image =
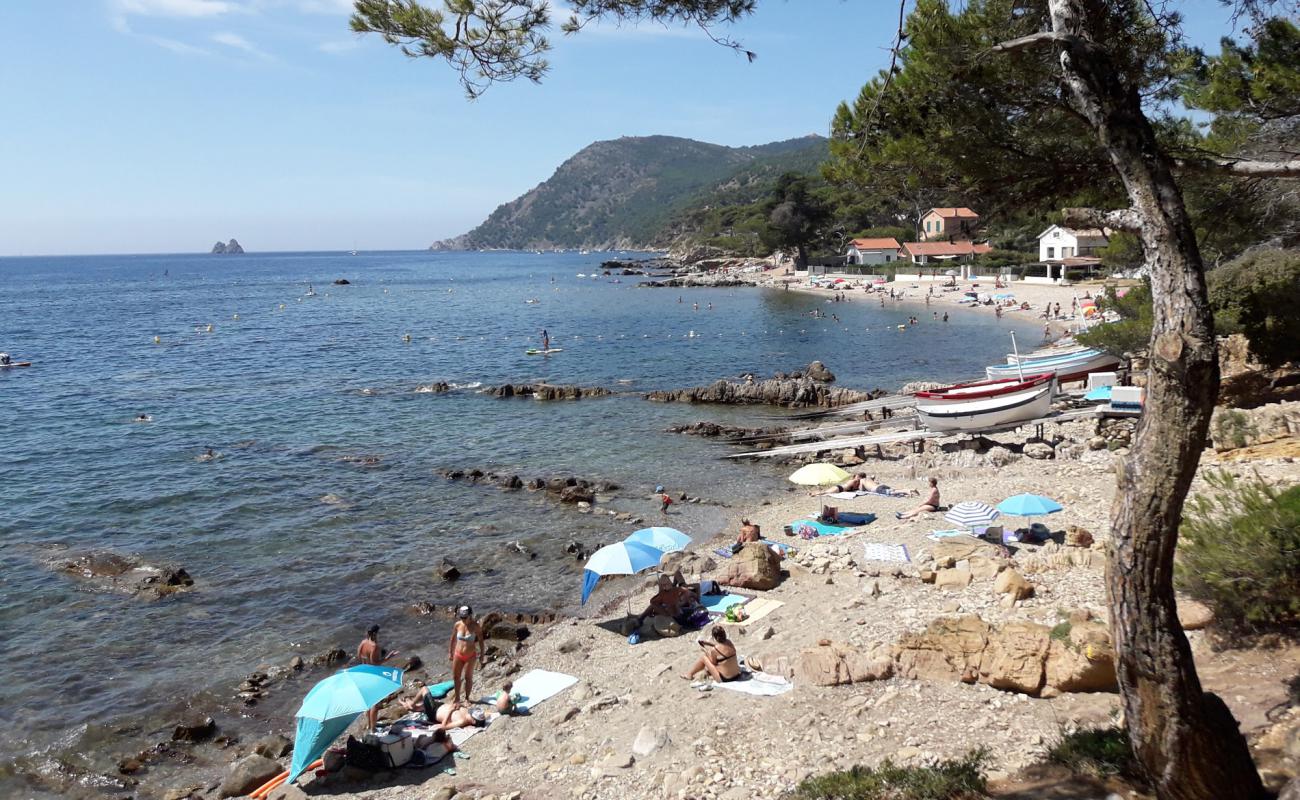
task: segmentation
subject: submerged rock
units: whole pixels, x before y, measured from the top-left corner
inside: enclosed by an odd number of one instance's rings
[[[94,588],[103,591],[113,591],[155,599],[192,588],[195,581],[184,568],[172,566],[157,566],[106,551],[98,551],[83,554],[57,564],[56,568],[65,574],[78,578]]]

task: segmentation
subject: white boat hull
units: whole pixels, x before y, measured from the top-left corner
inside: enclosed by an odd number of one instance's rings
[[[952,430],[977,430],[1039,418],[1050,414],[1053,397],[1054,383],[1049,383],[1033,390],[962,403],[925,404],[915,406],[919,421],[931,431]]]
[[[989,380],[1000,380],[1019,377],[1021,373],[1029,374],[1052,373],[1061,382],[1080,379],[1092,372],[1108,370],[1120,364],[1120,359],[1105,353],[1093,352],[1074,356],[1065,356],[1054,359],[1046,359],[1028,362],[990,366],[986,368],[986,374]]]

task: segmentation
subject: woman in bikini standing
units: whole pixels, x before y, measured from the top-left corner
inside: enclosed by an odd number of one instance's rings
[[[462,684],[464,688],[463,696],[467,702],[472,702],[473,675],[476,657],[481,664],[485,655],[485,649],[481,646],[483,638],[481,626],[473,617],[471,608],[467,605],[457,608],[457,620],[453,626],[449,648],[449,655],[452,665],[454,688],[452,707],[460,707],[462,699]]]

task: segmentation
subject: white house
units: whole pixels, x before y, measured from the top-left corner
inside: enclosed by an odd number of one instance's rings
[[[846,254],[846,263],[860,265],[893,263],[900,260],[900,244],[893,238],[861,238],[850,241]]]
[[[1104,231],[1097,229],[1072,229],[1057,225],[1052,225],[1038,236],[1039,244],[1039,260],[1043,262],[1060,262],[1067,258],[1094,257],[1099,256],[1099,250],[1108,245],[1108,238]]]

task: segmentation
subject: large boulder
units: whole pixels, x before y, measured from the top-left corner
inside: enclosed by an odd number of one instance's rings
[[[995,688],[1015,691],[1035,695],[1040,692],[1044,684],[1046,659],[1050,643],[1050,629],[1043,625],[1025,622],[1011,622],[991,634],[979,665],[979,681]]]
[[[768,546],[760,542],[749,542],[727,562],[725,570],[717,581],[722,584],[736,587],[763,590],[773,589],[780,583],[781,577],[780,557]]]
[[[1114,651],[1109,632],[1105,625],[1098,622],[1088,621],[1071,624],[1068,639],[1052,638],[1045,665],[1045,683],[1053,692],[1114,692],[1118,690]]]
[[[217,792],[221,798],[245,796],[281,773],[283,769],[278,762],[257,754],[250,754],[232,764]]]
[[[1001,552],[999,548],[989,543],[972,538],[962,537],[952,537],[941,540],[928,548],[936,569],[948,568],[953,567],[960,561],[966,561],[975,556],[981,556],[987,558],[1001,558]]]
[[[864,652],[845,644],[823,639],[819,645],[803,650],[796,656],[769,654],[751,654],[746,661],[752,669],[784,677],[798,683],[822,686],[828,686],[887,679],[894,674],[894,664],[888,652]]]
[[[1212,624],[1215,618],[1214,611],[1204,603],[1180,596],[1177,600],[1177,616],[1181,627],[1185,630],[1200,630]]]
[[[997,575],[994,585],[994,593],[1010,596],[1013,600],[1021,600],[1033,596],[1034,588],[1016,569],[1006,569]]]
[[[806,376],[815,381],[826,383],[834,382],[836,378],[834,374],[819,360],[815,360],[809,365],[805,371]]]
[[[975,678],[991,627],[977,616],[966,615],[961,617],[936,619],[924,632],[904,634],[893,648],[893,656],[898,674],[909,679],[956,680],[970,681]]]

